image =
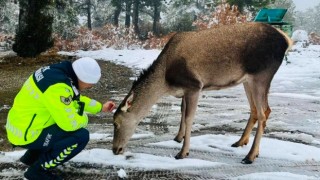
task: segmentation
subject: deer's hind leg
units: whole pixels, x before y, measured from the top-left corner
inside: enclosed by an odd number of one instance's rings
[[[258,119],[257,114],[257,110],[255,105],[253,101],[252,92],[247,82],[244,83],[244,88],[247,96],[250,107],[250,116],[247,123],[246,127],[240,139],[231,146],[233,147],[237,147],[245,145],[247,145],[249,142],[250,135],[255,124]],[[268,119],[269,115],[271,112],[271,110],[269,106],[268,105],[267,93],[265,93],[266,97],[264,98],[265,100],[265,104],[267,105],[267,109],[265,112],[266,119]],[[266,127],[266,123],[264,123],[264,128]]]
[[[261,73],[261,74],[251,77],[248,82],[248,86],[251,93],[251,99],[255,108],[256,114],[256,120],[254,121],[258,121],[258,124],[254,140],[251,148],[248,154],[242,161],[242,163],[249,164],[251,164],[254,160],[259,154],[259,151],[260,141],[263,134],[267,119],[271,111],[268,104],[268,93],[271,81],[273,76],[269,76],[264,73]],[[248,129],[246,127],[247,131],[247,132],[251,132],[253,126],[252,123],[248,122],[249,125],[247,125]],[[249,134],[244,136],[246,137],[250,135]],[[249,122],[252,119],[250,118]],[[244,135],[246,132],[245,130]]]
[[[246,145],[248,144],[250,135],[253,128],[257,120],[258,120],[257,115],[257,110],[255,105],[253,101],[252,92],[251,88],[249,86],[248,82],[244,82],[246,83],[243,83],[246,94],[250,107],[250,116],[248,120],[247,124],[243,133],[241,137],[238,141],[233,144],[232,143],[232,147],[237,147],[241,146]]]

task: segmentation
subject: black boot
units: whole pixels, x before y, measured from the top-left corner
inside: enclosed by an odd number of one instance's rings
[[[36,163],[34,164],[28,168],[26,172],[24,173],[24,177],[29,180],[62,180],[62,178],[58,176],[53,174],[48,170],[43,168],[39,163]]]
[[[20,158],[20,161],[24,164],[30,166],[35,163],[38,159],[41,153],[42,152],[38,150],[34,150],[28,149],[24,155]]]

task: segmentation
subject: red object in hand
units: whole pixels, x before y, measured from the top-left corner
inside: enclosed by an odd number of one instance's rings
[[[111,101],[108,105],[107,110],[109,111],[111,111],[115,108],[115,104],[112,102]]]

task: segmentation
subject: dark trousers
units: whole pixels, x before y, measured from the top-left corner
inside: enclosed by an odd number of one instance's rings
[[[89,140],[89,133],[87,129],[83,128],[72,132],[68,132],[63,130],[56,125],[52,125],[52,126],[45,128],[40,135],[37,140],[27,145],[21,146],[22,147],[28,149],[27,152],[29,151],[40,153],[36,163],[46,169],[50,169],[55,167],[69,160],[75,156],[83,150],[87,144]]]

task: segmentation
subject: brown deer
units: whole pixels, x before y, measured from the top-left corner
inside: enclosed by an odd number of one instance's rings
[[[122,154],[127,143],[133,134],[138,124],[148,113],[152,106],[156,103],[158,99],[165,95],[171,95],[182,98],[181,113],[181,122],[179,131],[174,140],[178,142],[184,140],[181,151],[174,158],[181,159],[189,155],[191,128],[197,107],[199,95],[201,91],[216,90],[227,88],[243,83],[246,94],[250,105],[251,113],[246,127],[239,141],[235,142],[232,146],[237,147],[248,144],[250,134],[257,120],[259,122],[253,144],[249,153],[241,162],[248,164],[252,163],[259,153],[259,145],[269,115],[271,111],[268,104],[268,93],[270,85],[274,75],[277,71],[283,60],[285,54],[292,43],[289,37],[281,31],[276,29],[269,25],[260,23],[246,23],[244,24],[228,25],[196,32],[188,32],[178,33],[170,39],[158,57],[148,69],[143,71],[140,76],[134,83],[129,93],[124,99],[118,108],[114,115],[114,129],[113,150],[114,154]]]

